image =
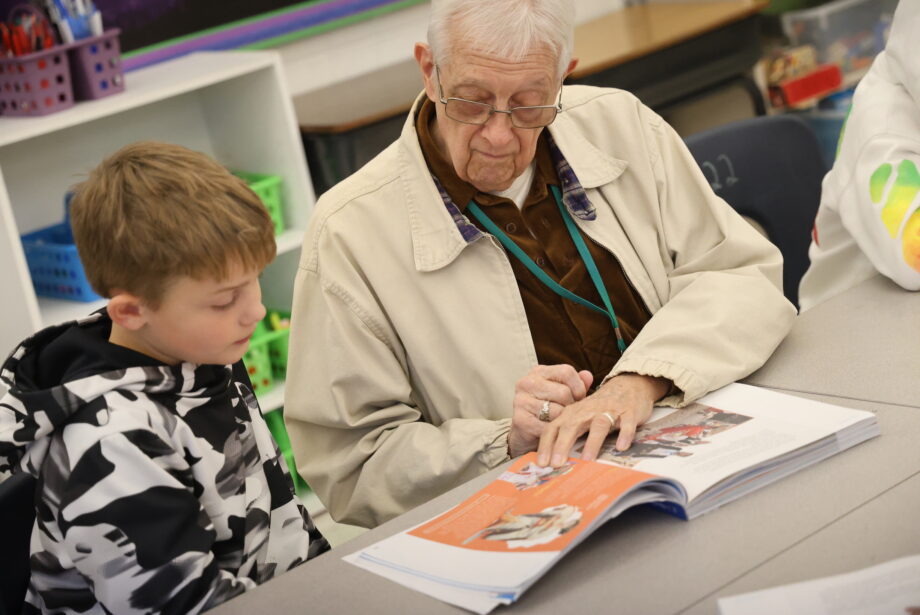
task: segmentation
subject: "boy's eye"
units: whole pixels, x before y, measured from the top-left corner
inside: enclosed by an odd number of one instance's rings
[[[213,305],[212,308],[216,310],[225,310],[233,306],[236,300],[236,295],[228,302],[223,304]]]

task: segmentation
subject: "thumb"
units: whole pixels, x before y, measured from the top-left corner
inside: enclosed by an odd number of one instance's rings
[[[590,371],[586,370],[578,371],[578,375],[582,380],[585,386],[586,391],[589,391],[593,382],[593,375]]]

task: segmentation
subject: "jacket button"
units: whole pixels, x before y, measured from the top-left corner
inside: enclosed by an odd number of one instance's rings
[[[538,257],[535,262],[540,268],[545,267],[546,263],[545,259],[542,257]]]
[[[517,227],[515,223],[511,222],[506,225],[505,230],[509,233],[513,233],[515,232]]]

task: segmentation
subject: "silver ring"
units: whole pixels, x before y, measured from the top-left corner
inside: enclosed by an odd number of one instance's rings
[[[547,422],[551,421],[550,412],[550,401],[544,400],[541,408],[537,416],[538,419],[543,422]]]
[[[603,412],[602,415],[610,421],[611,427],[611,428],[615,427],[616,421],[614,417],[608,412]]]

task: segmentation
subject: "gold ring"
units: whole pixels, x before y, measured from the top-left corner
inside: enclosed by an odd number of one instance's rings
[[[602,415],[610,421],[611,427],[611,428],[615,427],[616,421],[614,417],[608,412],[603,412]]]
[[[551,421],[550,412],[550,401],[544,400],[541,408],[537,416],[538,420],[543,422],[547,422]]]

